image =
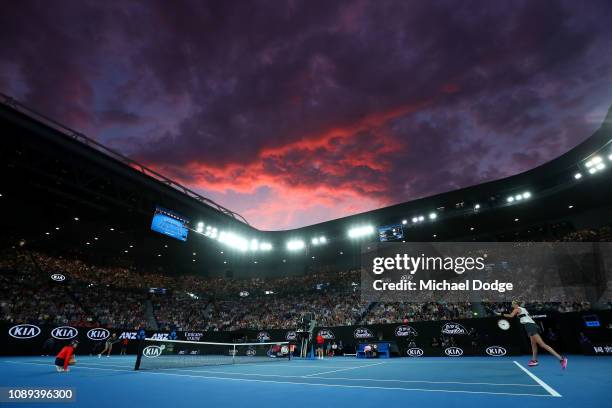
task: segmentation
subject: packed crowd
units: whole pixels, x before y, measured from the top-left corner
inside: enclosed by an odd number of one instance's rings
[[[391,303],[377,303],[370,311],[367,316],[367,323],[370,324],[403,322],[407,323],[426,320],[446,320],[465,319],[474,317],[471,303],[466,302],[447,304],[431,302],[423,303],[406,303],[395,302]]]
[[[206,278],[195,276],[170,276],[159,273],[145,273],[129,268],[91,265],[79,260],[17,250],[0,255],[0,320],[11,322],[84,326],[99,326],[132,329],[142,327],[183,330],[218,330],[296,328],[302,316],[307,313],[314,313],[320,326],[330,326],[408,322],[427,320],[449,320],[491,315],[507,309],[507,305],[495,303],[484,304],[431,302],[419,303],[371,303],[362,301],[359,290],[360,274],[359,270],[317,273],[291,277],[238,279]],[[553,310],[563,312],[589,310],[589,303],[549,303],[528,304],[534,311]],[[577,241],[607,238],[608,230],[575,232],[571,239]],[[166,288],[169,292],[163,296],[146,292],[149,287]],[[59,283],[50,280],[49,275],[61,272],[68,280]]]
[[[145,325],[144,312],[145,296],[137,292],[116,290],[104,284],[105,278],[96,284],[88,283],[77,279],[61,282],[55,282],[49,278],[50,274],[57,273],[65,274],[88,269],[83,263],[77,260],[71,262],[44,256],[33,256],[25,252],[13,252],[2,255],[0,263],[0,320],[16,323],[67,325],[85,327],[99,326],[121,328],[136,328]],[[111,267],[109,274],[115,273]]]

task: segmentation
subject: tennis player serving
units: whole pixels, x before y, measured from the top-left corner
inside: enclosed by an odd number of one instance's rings
[[[512,303],[512,312],[509,314],[503,314],[504,317],[509,318],[518,317],[520,322],[524,327],[531,341],[532,354],[532,358],[527,365],[531,367],[539,365],[537,357],[538,351],[538,346],[546,350],[560,360],[562,369],[566,369],[568,361],[567,358],[563,357],[559,354],[551,347],[544,342],[540,335],[540,331],[538,326],[531,317],[526,309],[520,305],[519,300],[514,300]]]

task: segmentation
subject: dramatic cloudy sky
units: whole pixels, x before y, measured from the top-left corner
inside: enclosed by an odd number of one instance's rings
[[[23,1],[3,5],[0,15],[0,91],[164,173],[245,216],[254,226],[266,229],[286,229],[340,217],[514,174],[545,162],[576,145],[596,130],[612,102],[612,1],[321,1],[317,0],[225,1]]]

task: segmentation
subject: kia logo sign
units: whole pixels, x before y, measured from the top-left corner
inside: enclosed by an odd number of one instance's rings
[[[294,331],[288,331],[286,334],[286,340],[292,341],[297,339],[297,333]]]
[[[95,329],[90,329],[87,333],[87,337],[92,340],[96,341],[100,340],[104,340],[110,337],[110,333],[107,329],[101,328],[93,328]]]
[[[408,356],[413,357],[419,357],[424,355],[424,351],[420,348],[409,348],[406,353]]]
[[[418,336],[418,332],[413,327],[405,325],[401,325],[403,326],[398,326],[395,331],[395,336],[398,337],[416,337]]]
[[[267,341],[271,339],[271,337],[268,332],[262,331],[258,333],[257,338],[260,341]]]
[[[37,326],[29,324],[22,324],[11,327],[8,332],[11,337],[19,339],[26,339],[33,338],[39,335],[42,330]]]
[[[66,278],[63,274],[56,273],[58,274],[53,274],[51,275],[51,279],[58,282],[62,282],[67,279]]]
[[[53,329],[51,333],[51,336],[59,340],[66,340],[71,339],[78,336],[78,330],[75,328],[67,326],[61,326],[63,327],[58,327]]]
[[[165,346],[161,345],[163,346],[148,346],[143,349],[142,354],[144,356],[148,358],[155,358],[160,356],[165,347]]]
[[[444,352],[447,356],[454,357],[462,356],[463,355],[463,351],[461,348],[457,347],[449,347],[444,350]]]
[[[507,354],[507,353],[506,349],[500,346],[491,346],[486,349],[486,353],[491,356],[503,356]]]
[[[354,338],[357,339],[372,338],[375,336],[374,335],[370,329],[366,328],[357,328],[354,332]]]
[[[454,335],[461,334],[466,334],[466,330],[461,324],[449,322],[443,325],[441,331],[444,334]]]

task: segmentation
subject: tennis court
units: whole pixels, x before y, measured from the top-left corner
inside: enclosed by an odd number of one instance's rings
[[[103,358],[81,356],[71,373],[56,373],[50,357],[7,357],[0,359],[1,385],[6,386],[74,387],[77,402],[53,405],[77,407],[106,407],[110,405],[127,405],[177,407],[212,406],[235,407],[331,407],[336,406],[369,407],[384,405],[441,407],[489,404],[498,407],[535,406],[540,407],[611,406],[608,388],[611,384],[612,359],[571,356],[569,370],[562,372],[554,359],[543,357],[540,366],[533,369],[522,368],[526,358],[505,357],[495,358],[472,357],[456,358],[405,358],[368,360],[343,357],[321,360],[294,360],[285,362],[181,368],[150,371],[133,371],[135,356],[115,356]]]

